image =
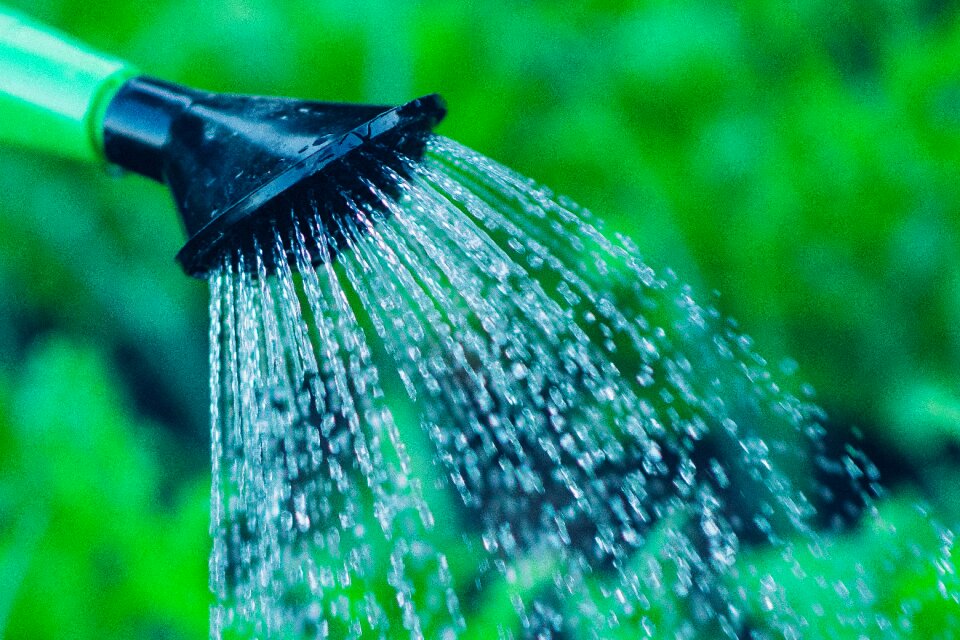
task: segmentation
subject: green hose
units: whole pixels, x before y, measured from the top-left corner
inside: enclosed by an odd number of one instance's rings
[[[103,154],[103,118],[106,107],[124,82],[138,73],[127,63],[97,52],[47,26],[31,20],[0,5],[0,144],[16,144],[36,151],[91,162],[105,162]]]

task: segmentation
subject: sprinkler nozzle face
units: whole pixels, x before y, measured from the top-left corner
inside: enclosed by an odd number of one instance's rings
[[[313,102],[284,98],[209,94],[142,77],[127,82],[108,107],[104,127],[105,152],[110,162],[168,184],[182,218],[189,239],[176,258],[188,274],[200,278],[221,264],[224,254],[237,248],[245,251],[262,230],[289,226],[299,210],[335,200],[359,178],[376,180],[383,170],[379,164],[391,155],[421,158],[427,137],[446,112],[440,96],[430,95],[396,107]],[[337,216],[336,210],[326,206],[327,215]]]

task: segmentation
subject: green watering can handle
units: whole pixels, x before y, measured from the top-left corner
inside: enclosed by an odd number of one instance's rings
[[[45,25],[33,21],[0,5],[0,144],[16,144],[37,151],[92,162],[104,162],[102,123],[107,105],[125,81],[138,74],[136,70],[123,61],[103,55]]]

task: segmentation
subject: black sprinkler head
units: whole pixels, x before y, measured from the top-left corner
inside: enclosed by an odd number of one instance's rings
[[[357,187],[365,181],[377,184],[384,175],[384,166],[401,155],[415,159],[422,157],[427,137],[446,112],[442,98],[433,94],[396,107],[317,102],[286,98],[227,95],[203,92],[142,76],[128,81],[108,105],[104,122],[104,150],[108,161],[169,185],[189,239],[176,258],[190,276],[205,277],[233,248],[249,249],[260,230],[291,225],[293,211],[317,208],[336,248],[344,244],[336,215],[346,215],[343,194],[370,192]],[[265,255],[268,270],[273,257]]]

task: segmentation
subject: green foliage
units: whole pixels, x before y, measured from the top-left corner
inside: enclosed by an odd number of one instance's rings
[[[759,559],[757,573],[751,577],[744,574],[744,582],[769,595],[759,598],[748,615],[753,620],[755,629],[775,635],[775,629],[769,626],[788,606],[807,622],[800,630],[800,637],[813,639],[846,637],[860,620],[869,621],[870,638],[954,638],[960,625],[960,578],[953,569],[956,541],[954,536],[931,524],[928,513],[916,507],[916,495],[886,502],[875,516],[868,516],[855,533],[829,540],[826,545],[800,545],[779,557],[770,554]],[[816,589],[802,578],[811,575],[823,575],[823,583]],[[758,554],[748,553],[740,558],[741,562],[756,562]],[[763,589],[764,582],[772,587]]]
[[[960,184],[954,176],[960,164],[960,15],[954,2],[803,1],[791,3],[633,2],[606,0],[491,2],[363,0],[159,2],[47,0],[13,4],[157,75],[211,89],[388,103],[436,90],[447,97],[452,112],[440,131],[532,176],[593,209],[612,230],[628,234],[659,269],[668,264],[702,293],[721,290],[720,307],[757,338],[759,352],[776,359],[792,355],[842,432],[857,425],[894,479],[919,486],[945,524],[960,524],[960,476],[955,457],[960,435]],[[182,239],[164,190],[141,179],[0,149],[0,598],[0,636],[12,638],[200,638],[206,634],[207,407],[205,286],[182,277],[171,259]],[[938,598],[935,575],[876,566],[909,567],[906,543],[934,555],[940,542],[905,505],[911,502],[898,484],[885,514],[898,533],[863,526],[836,543],[845,556],[870,565],[871,610],[895,619],[903,599],[917,602],[915,637],[942,637],[952,603]],[[468,609],[477,619],[510,625],[509,585]],[[416,465],[429,478],[429,444],[410,441]],[[450,554],[454,575],[469,575],[474,560],[467,554]],[[437,527],[437,547],[460,544],[452,525]],[[787,580],[790,564],[771,557],[769,574]],[[416,433],[407,409],[395,408],[404,433]],[[663,633],[679,622],[665,613],[653,615]],[[811,479],[813,470],[798,467],[793,474]]]
[[[8,638],[62,637],[66,629],[75,638],[139,637],[196,637],[196,629],[206,627],[206,488],[193,481],[176,486],[162,460],[177,453],[156,425],[136,420],[97,350],[54,339],[40,343],[27,355],[23,372],[4,387],[8,401],[2,428],[9,455],[0,476],[0,571],[5,587],[0,603],[0,628]]]

